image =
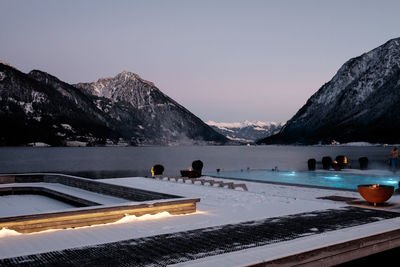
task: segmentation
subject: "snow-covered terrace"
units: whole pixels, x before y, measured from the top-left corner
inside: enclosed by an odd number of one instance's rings
[[[105,183],[143,189],[157,192],[182,196],[186,198],[200,198],[201,200],[197,205],[197,213],[185,215],[171,215],[165,212],[157,215],[147,215],[139,217],[127,216],[118,222],[109,224],[71,229],[55,230],[29,234],[20,234],[4,229],[0,233],[0,259],[66,249],[90,246],[125,240],[186,231],[202,228],[213,227],[263,219],[331,209],[341,209],[348,206],[345,202],[317,199],[326,196],[338,196],[362,199],[357,192],[280,185],[245,181],[249,191],[242,191],[204,185],[145,178],[117,178],[100,180]],[[400,245],[400,217],[324,232],[266,245],[197,259],[176,264],[187,266],[238,266],[249,265],[316,250],[329,246],[393,231],[391,243],[385,249]],[[389,201],[390,205],[378,209],[400,212],[400,196],[396,193]],[[364,255],[355,253],[358,257]]]
[[[128,215],[134,215],[155,214],[166,211],[173,215],[192,213],[196,211],[196,203],[200,199],[186,199],[176,195],[166,194],[129,187],[107,184],[89,179],[66,175],[50,174],[26,174],[22,175],[6,175],[0,176],[0,195],[2,195],[0,209],[0,228],[5,228],[22,233],[31,233],[47,230],[73,228],[115,222]],[[28,202],[24,205],[17,205],[24,200]],[[68,208],[67,204],[72,204]]]

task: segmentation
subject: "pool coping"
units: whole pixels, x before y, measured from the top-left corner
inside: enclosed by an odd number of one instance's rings
[[[262,183],[280,185],[295,186],[299,187],[312,188],[330,190],[334,190],[352,192],[359,192],[355,189],[339,188],[322,186],[310,185],[299,184],[293,183],[287,183],[279,182],[267,181],[255,180],[243,178],[236,178],[220,176],[206,175],[207,176],[215,178],[233,180],[237,180],[251,182]]]
[[[311,188],[331,190],[348,191],[353,192],[358,192],[357,188],[353,189],[345,188],[333,187],[313,185],[302,184],[294,183],[290,183],[273,181],[253,180],[255,179],[239,178],[234,177],[220,176],[210,175],[205,172],[204,176],[207,176],[215,178],[235,180],[251,182],[265,183],[270,184],[281,185],[296,186],[300,187]],[[282,170],[277,171],[280,172],[290,172],[309,173],[330,174],[334,173],[337,174],[341,171],[331,170],[322,170],[308,171],[304,170],[300,171]],[[339,174],[348,175],[373,176],[379,177],[383,176],[392,177],[388,174],[383,175],[377,174],[370,174],[348,173],[343,173],[343,172]],[[250,171],[258,171],[275,172],[269,169],[253,169]],[[226,172],[235,172],[231,170]],[[400,183],[400,178],[398,182]]]

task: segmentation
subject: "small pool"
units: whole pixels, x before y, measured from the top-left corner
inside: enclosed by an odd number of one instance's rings
[[[398,175],[389,176],[385,175],[370,175],[348,174],[333,171],[329,172],[285,171],[254,170],[253,170],[249,171],[226,171],[218,173],[216,172],[208,172],[207,175],[224,178],[235,179],[241,179],[277,183],[301,185],[324,187],[333,188],[356,190],[358,185],[365,184],[372,184],[393,185],[397,190],[400,179]]]

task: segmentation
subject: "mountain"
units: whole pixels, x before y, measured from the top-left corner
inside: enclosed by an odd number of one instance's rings
[[[372,143],[400,143],[400,38],[396,38],[358,57],[348,60],[328,83],[324,84],[286,124],[278,134],[258,141],[267,144],[281,143],[290,144],[294,143],[301,144],[329,143],[334,140],[344,143],[359,141],[364,141]]]
[[[89,83],[81,83],[73,85],[86,93],[96,97],[95,102],[99,110],[106,114],[114,119],[115,129],[122,134],[125,138],[130,138],[131,143],[142,144],[155,144],[159,145],[172,144],[179,144],[208,143],[219,144],[224,143],[228,140],[223,136],[215,131],[201,120],[171,98],[164,94],[152,83],[142,79],[136,74],[125,71],[112,78],[99,79],[97,82]]]
[[[39,71],[33,71],[28,74],[23,73],[8,65],[0,64],[0,122],[2,126],[2,130],[0,133],[0,145],[16,145],[27,144],[33,142],[43,142],[55,145],[63,145],[65,141],[72,136],[78,140],[93,138],[112,138],[118,135],[107,126],[106,118],[102,117],[92,103],[90,97],[86,96],[80,90],[62,82],[54,77]]]
[[[252,122],[248,121],[242,122],[227,123],[221,122],[207,121],[206,123],[213,128],[213,129],[227,137],[228,139],[241,142],[250,143],[265,137],[270,136],[278,132],[285,123],[267,122],[260,122],[262,121]]]
[[[0,135],[0,145],[24,145],[31,143],[40,142],[58,146],[67,145],[76,143],[86,145],[128,143],[135,145],[162,145],[196,143],[204,143],[220,144],[228,141],[225,137],[217,133],[202,121],[187,110],[164,94],[151,83],[143,80],[136,74],[124,72],[113,78],[101,79],[96,83],[84,83],[74,86],[64,82],[49,74],[38,70],[34,70],[27,74],[23,73],[11,66],[0,63],[0,121],[2,128]],[[90,90],[90,88],[101,88],[100,92]]]

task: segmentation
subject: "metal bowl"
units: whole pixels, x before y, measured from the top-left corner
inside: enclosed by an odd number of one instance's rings
[[[377,203],[378,204],[383,203],[389,199],[390,199],[393,194],[394,190],[394,186],[382,185],[374,185],[371,184],[367,185],[358,185],[358,190],[361,196],[367,201],[374,204],[375,207]]]

